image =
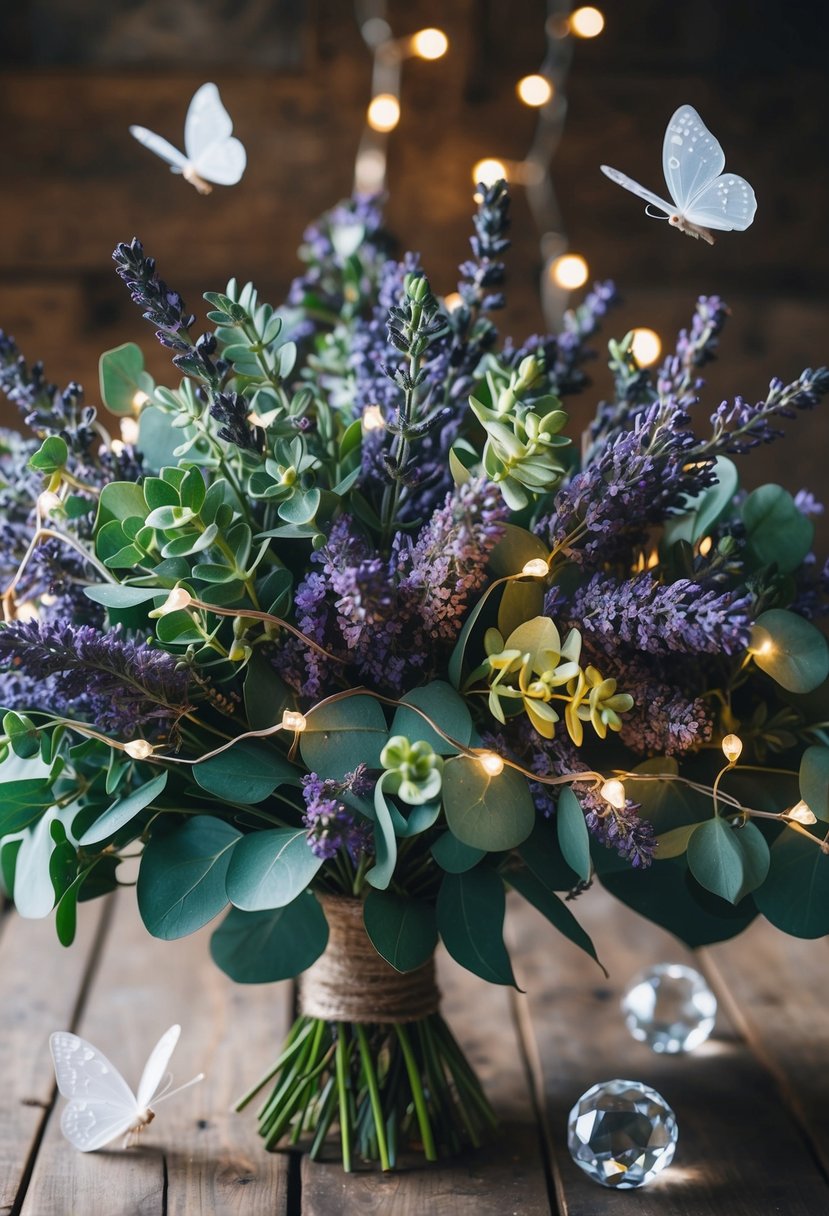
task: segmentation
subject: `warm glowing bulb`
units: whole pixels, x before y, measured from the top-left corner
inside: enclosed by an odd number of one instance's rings
[[[58,495],[48,490],[41,493],[37,499],[37,506],[40,514],[47,516],[61,507],[62,503]]]
[[[16,604],[14,611],[14,616],[17,621],[25,622],[39,619],[39,610],[37,604],[31,600],[27,600]]]
[[[478,759],[483,769],[488,775],[493,777],[498,775],[504,770],[504,761],[500,756],[493,752],[484,752],[478,755]]]
[[[153,747],[146,739],[137,739],[124,744],[123,749],[132,759],[141,760],[148,758],[153,753]]]
[[[158,609],[153,612],[152,616],[163,616],[173,612],[184,610],[191,604],[193,598],[189,592],[183,587],[175,587],[169,594],[166,600]]]
[[[452,312],[463,305],[463,299],[459,292],[451,292],[445,296],[443,301],[444,307],[448,312]]]
[[[148,403],[150,399],[148,395],[141,390],[137,390],[133,396],[131,404],[135,410],[140,410]]]
[[[577,254],[567,254],[555,259],[552,263],[550,272],[554,281],[558,286],[567,290],[574,290],[583,286],[587,280],[589,275],[588,265],[585,259]]]
[[[367,406],[362,415],[362,423],[364,431],[372,431],[384,429],[386,425],[385,419],[382,410],[377,404]]]
[[[119,456],[123,454],[126,446],[122,439],[115,438],[110,441],[110,450],[114,455]]]
[[[713,540],[711,536],[704,536],[699,543],[699,554],[705,558],[710,552],[713,546]]]
[[[549,572],[549,564],[545,559],[537,558],[526,562],[522,569],[522,574],[536,577],[545,577]]]
[[[626,805],[626,795],[623,783],[619,780],[615,779],[611,779],[603,783],[600,792],[601,796],[612,806],[618,810],[623,810]]]
[[[569,21],[569,27],[571,32],[578,37],[586,39],[598,36],[604,28],[605,22],[603,14],[596,8],[592,6],[584,6],[575,10],[571,15]]]
[[[367,111],[367,120],[370,127],[376,131],[384,133],[392,131],[398,124],[400,117],[400,103],[395,95],[387,93],[382,93],[373,97]]]
[[[742,740],[735,734],[729,733],[723,739],[721,745],[723,753],[730,764],[735,764],[741,755],[743,748]]]
[[[284,710],[282,718],[282,727],[287,730],[298,732],[305,731],[307,724],[307,719],[300,711]]]
[[[507,181],[508,175],[506,165],[500,160],[493,158],[484,158],[474,165],[472,171],[472,177],[474,184],[482,184],[488,187],[502,179]]]
[[[661,352],[661,341],[658,335],[652,330],[648,328],[638,328],[633,331],[631,348],[633,356],[640,367],[647,367],[656,362]]]
[[[806,826],[811,826],[817,822],[817,818],[811,809],[805,801],[801,800],[788,811],[784,813],[784,818],[790,819]]]
[[[419,31],[412,36],[410,44],[412,52],[419,57],[426,60],[435,60],[440,58],[447,52],[449,45],[448,38],[442,30],[435,28],[426,28]]]
[[[139,434],[139,427],[137,421],[133,418],[129,417],[125,417],[120,420],[121,439],[125,445],[134,445],[138,442]]]
[[[547,78],[539,74],[531,74],[521,79],[516,86],[516,91],[520,100],[529,107],[541,107],[548,103],[553,95],[553,86]]]

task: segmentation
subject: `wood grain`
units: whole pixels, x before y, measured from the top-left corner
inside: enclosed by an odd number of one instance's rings
[[[252,1118],[231,1114],[229,1106],[276,1054],[287,1025],[289,986],[274,985],[245,989],[232,985],[209,960],[206,935],[169,944],[152,940],[140,922],[132,890],[117,901],[114,922],[77,1031],[109,1055],[131,1084],[135,1084],[151,1048],[166,1027],[179,1020],[184,1030],[172,1064],[177,1084],[204,1070],[207,1080],[159,1107],[157,1118],[143,1134],[141,1146],[125,1151],[117,1146],[90,1155],[79,1154],[63,1139],[58,1126],[59,1107],[50,1119],[22,1211],[23,1216],[66,1216],[70,1212],[89,1216],[233,1216],[282,1216],[287,1210],[288,1158],[262,1152]]]
[[[619,1011],[619,998],[635,972],[657,961],[693,961],[677,941],[595,889],[580,898],[576,910],[613,975],[607,983],[591,962],[557,937],[533,910],[522,908],[512,924],[513,940],[521,943],[518,971],[528,996],[517,1001],[543,1098],[551,1153],[554,1160],[560,1209],[564,1216],[594,1216],[600,1204],[604,1216],[631,1212],[631,1195],[609,1189],[601,1194],[569,1157],[566,1147],[566,1116],[580,1094],[596,1082],[617,1077],[644,1081],[663,1095],[676,1111],[680,1138],[674,1164],[651,1185],[635,1193],[636,1216],[748,1216],[776,1212],[790,1216],[822,1216],[829,1208],[829,1190],[797,1125],[780,1100],[774,1080],[734,1030],[725,1012],[721,1010],[714,1039],[687,1057],[660,1057],[630,1038]]]
[[[0,1037],[0,1162],[0,1213],[13,1207],[29,1159],[54,1094],[54,1076],[48,1044],[50,1032],[71,1027],[89,967],[105,906],[82,907],[77,941],[71,950],[64,949],[57,941],[52,920],[24,920],[11,913],[0,913],[0,989],[2,993],[2,1033]]]
[[[514,1212],[524,1216],[548,1216],[550,1209],[539,1137],[529,1088],[507,990],[486,984],[460,969],[441,952],[439,956],[439,982],[444,995],[443,1010],[452,1030],[474,1066],[502,1123],[493,1140],[480,1150],[466,1154],[462,1159],[436,1167],[418,1163],[391,1175],[365,1171],[346,1176],[335,1162],[315,1163],[304,1157],[302,1165],[302,1216],[352,1216],[377,1212],[383,1216],[418,1216],[431,1211],[446,1216],[506,1216]]]
[[[783,1099],[793,1110],[821,1162],[825,1173],[829,1174],[829,1078],[826,1065],[829,1058],[829,1018],[826,1013],[829,994],[829,955],[825,941],[803,941],[786,935],[759,919],[738,940],[707,949],[703,955],[705,968],[731,1018],[777,1080]]]

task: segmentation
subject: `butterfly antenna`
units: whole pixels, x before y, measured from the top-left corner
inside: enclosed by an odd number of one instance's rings
[[[170,1072],[164,1075],[161,1086],[154,1096],[153,1100],[157,1101],[163,1098],[168,1092],[173,1081],[173,1074]]]
[[[161,1101],[166,1100],[197,1083],[201,1082],[205,1077],[205,1073],[200,1073],[189,1081],[178,1087],[172,1090],[166,1089],[158,1096],[151,1101],[154,1106]]]
[[[645,214],[651,218],[662,220],[668,220],[669,216],[651,210],[651,204],[646,204],[645,210]]]

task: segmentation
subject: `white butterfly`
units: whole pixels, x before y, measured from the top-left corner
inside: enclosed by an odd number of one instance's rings
[[[186,156],[159,135],[141,126],[130,126],[130,133],[145,146],[170,163],[172,172],[179,173],[203,195],[211,192],[211,182],[223,185],[234,185],[240,181],[246,166],[246,152],[241,142],[232,136],[233,123],[220,99],[218,88],[214,83],[206,83],[197,90],[191,101],[185,121],[185,140]]]
[[[83,1152],[95,1151],[123,1134],[125,1148],[132,1134],[140,1131],[155,1118],[150,1103],[160,1101],[203,1079],[204,1074],[170,1092],[171,1076],[167,1078],[166,1088],[157,1094],[180,1033],[180,1025],[173,1025],[161,1038],[152,1051],[142,1074],[136,1097],[121,1075],[100,1051],[79,1036],[68,1032],[57,1032],[51,1035],[50,1044],[59,1092],[70,1100],[61,1115],[61,1131],[73,1146]]]
[[[605,165],[600,168],[610,179],[667,214],[668,222],[690,236],[714,244],[714,238],[708,229],[744,231],[753,221],[757,205],[753,189],[745,179],[732,173],[724,173],[725,157],[720,144],[708,130],[693,107],[684,104],[673,115],[666,130],[663,146],[663,171],[673,204],[667,202],[617,170]]]

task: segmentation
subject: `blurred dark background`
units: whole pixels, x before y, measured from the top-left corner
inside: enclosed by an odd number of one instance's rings
[[[279,302],[297,268],[295,250],[307,221],[351,191],[354,161],[371,89],[371,58],[348,0],[16,0],[0,13],[0,322],[30,359],[43,358],[52,380],[81,379],[95,400],[99,351],[130,338],[140,342],[157,377],[167,374],[168,362],[111,270],[110,252],[117,241],[139,234],[166,278],[198,313],[202,291],[221,289],[231,275],[255,281],[266,298]],[[566,87],[569,112],[551,170],[570,247],[587,258],[592,278],[616,278],[626,301],[609,323],[609,336],[639,324],[656,330],[665,342],[687,320],[697,294],[721,293],[734,312],[705,396],[712,409],[726,396],[762,397],[772,374],[791,380],[803,367],[829,362],[829,246],[824,236],[829,190],[826,121],[829,6],[821,2],[758,3],[754,0],[596,0],[607,21],[601,36],[575,42]],[[521,161],[531,143],[537,115],[516,99],[516,81],[539,68],[545,53],[546,4],[538,0],[389,0],[386,14],[396,36],[437,25],[450,37],[450,53],[434,63],[414,59],[404,64],[401,123],[390,139],[388,221],[404,247],[419,250],[437,291],[452,291],[469,232],[472,164],[485,155]],[[644,216],[640,202],[605,179],[597,167],[607,161],[662,194],[661,143],[668,116],[683,101],[694,105],[725,148],[728,166],[751,181],[759,202],[756,221],[745,234],[725,234],[710,248]],[[129,123],[141,123],[182,147],[183,117],[196,86],[215,79],[249,156],[241,184],[201,197],[128,135]],[[792,423],[790,440],[752,457],[747,481],[779,480],[789,488],[823,489],[827,426],[817,412]],[[521,187],[516,187],[507,331],[520,335],[541,329],[539,236]],[[597,362],[596,385],[574,410],[582,425],[605,381]]]

